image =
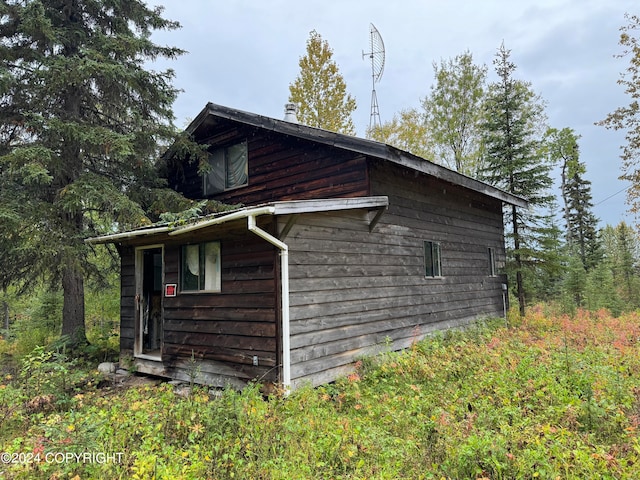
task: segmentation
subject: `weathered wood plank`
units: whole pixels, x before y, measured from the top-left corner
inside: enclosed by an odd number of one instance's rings
[[[195,347],[198,346],[221,347],[237,349],[248,351],[275,351],[276,346],[276,342],[275,338],[263,337],[257,337],[223,334],[225,335],[214,334],[196,333],[169,331],[164,332],[164,341],[168,343],[187,345]]]
[[[290,275],[292,279],[291,315],[292,375],[295,382],[320,382],[345,369],[360,356],[381,348],[389,337],[392,350],[408,345],[435,329],[463,325],[482,315],[498,315],[502,313],[502,277],[489,277],[487,247],[494,247],[498,258],[503,254],[502,215],[500,202],[483,206],[479,195],[468,195],[434,183],[421,191],[400,175],[392,179],[392,188],[371,192],[390,196],[390,205],[372,235],[364,231],[365,219],[336,215],[302,215],[289,233],[287,240],[292,250]],[[423,243],[426,239],[441,242],[442,278],[424,278]],[[435,187],[443,188],[449,192],[438,191]]]
[[[186,321],[193,320],[215,320],[235,322],[268,322],[275,323],[275,317],[273,308],[245,308],[241,307],[223,308],[217,307],[209,308],[205,307],[196,309],[189,307],[183,307],[179,308],[165,308],[165,320],[182,320]]]
[[[172,366],[165,365],[160,362],[156,362],[144,359],[136,358],[134,364],[138,372],[156,376],[175,379],[187,382],[192,381],[221,388],[231,387],[240,389],[245,387],[249,378],[237,378],[240,376],[232,369],[230,370],[213,362],[204,360],[200,362],[200,371],[196,373],[193,369],[186,361],[181,361],[178,365]]]
[[[290,324],[291,336],[300,334],[338,328],[348,325],[358,326],[363,324],[381,321],[388,321],[398,318],[413,318],[414,324],[424,324],[437,322],[441,313],[451,310],[436,302],[429,304],[408,301],[404,298],[400,297],[377,302],[369,302],[364,310],[361,302],[342,302],[327,306],[317,305],[310,305],[294,311],[295,315]],[[493,296],[479,296],[475,299],[470,300],[464,305],[464,309],[482,309],[488,315],[502,316],[502,300]],[[469,316],[466,312],[463,316]]]
[[[469,316],[471,312],[477,310],[477,305],[470,304],[454,309],[444,309],[436,304],[434,309],[428,312],[420,312],[414,315],[407,314],[400,310],[392,311],[393,316],[389,318],[383,318],[379,320],[348,324],[344,323],[335,327],[309,331],[305,333],[291,334],[291,348],[294,349],[308,346],[315,348],[322,344],[338,341],[344,341],[348,344],[358,338],[369,334],[374,335],[376,339],[373,343],[383,342],[387,336],[394,338],[395,332],[407,331],[413,328],[419,328],[423,325],[430,325],[451,317],[458,315],[464,318]],[[441,314],[448,311],[446,315]]]
[[[264,337],[275,337],[275,323],[255,322],[222,321],[215,319],[197,319],[200,321],[184,320],[176,320],[172,319],[170,314],[166,314],[163,326],[165,332],[173,331],[178,332],[201,333],[225,335],[234,335]]]
[[[308,350],[308,360],[303,360],[298,357],[292,368],[293,385],[302,385],[307,382],[316,385],[326,382],[329,375],[340,374],[345,374],[353,370],[353,364],[362,357],[376,355],[390,350],[398,350],[406,348],[437,330],[461,327],[469,324],[474,318],[466,318],[440,322],[428,325],[422,325],[418,329],[414,328],[390,332],[389,337],[392,341],[391,348],[387,341],[374,343],[365,338],[360,342],[363,346],[347,350],[343,350],[349,346],[343,345],[338,345],[333,348],[335,354],[327,354],[332,350],[330,345],[326,351],[327,355],[313,356],[315,349]],[[296,352],[291,354],[298,356],[301,352]]]
[[[220,362],[239,371],[245,372],[248,377],[260,377],[268,373],[276,364],[274,352],[250,351],[220,347],[213,348],[208,346],[180,345],[169,343],[164,343],[162,354],[164,359],[168,359],[167,362],[174,363],[177,361],[189,360],[193,359],[197,361],[204,360],[211,360]],[[254,365],[254,360],[257,358],[258,365]]]

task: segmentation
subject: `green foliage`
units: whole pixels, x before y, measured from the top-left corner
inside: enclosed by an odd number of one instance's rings
[[[565,128],[559,131],[553,128],[547,131],[547,146],[551,160],[555,163],[559,163],[561,172],[561,183],[560,187],[563,201],[563,214],[565,222],[566,239],[570,249],[579,256],[586,270],[593,268],[601,259],[602,254],[597,233],[597,220],[592,211],[591,183],[583,178],[587,168],[579,159],[578,136],[570,128]]]
[[[633,213],[637,214],[640,210],[640,170],[638,164],[640,149],[640,113],[638,107],[640,96],[640,39],[638,35],[640,28],[640,16],[626,13],[625,17],[627,24],[620,28],[620,36],[619,43],[622,48],[622,53],[617,57],[629,59],[629,65],[619,78],[618,83],[622,85],[630,100],[628,105],[617,108],[598,124],[610,129],[624,131],[626,143],[622,148],[621,158],[622,162],[620,179],[631,182],[631,186],[627,191],[627,200]]]
[[[53,285],[62,284],[65,293],[62,331],[74,336],[83,332],[83,276],[90,268],[90,250],[83,239],[110,230],[116,222],[120,227],[139,225],[146,221],[144,198],[163,185],[158,178],[155,163],[159,150],[175,137],[171,107],[177,93],[170,83],[174,73],[146,71],[147,61],[159,58],[174,58],[182,53],[180,49],[155,45],[151,40],[151,30],[178,28],[178,24],[162,18],[162,7],[149,8],[140,0],[105,2],[60,2],[49,0],[30,2],[7,0],[0,5],[0,55],[4,60],[0,76],[0,215],[0,231],[3,241],[0,245],[0,285],[18,284],[26,289],[47,279]]]
[[[436,83],[431,87],[431,93],[422,102],[430,136],[436,151],[436,162],[475,178],[481,169],[482,151],[480,137],[480,127],[482,116],[482,107],[487,70],[486,66],[474,65],[472,53],[467,51],[447,61],[441,61],[439,67],[434,61],[433,65]]]
[[[591,311],[595,311],[603,308],[611,311],[614,315],[618,315],[623,311],[624,305],[618,294],[618,290],[614,282],[614,277],[611,269],[607,264],[603,262],[590,271],[586,279],[584,301],[586,308]]]
[[[603,233],[609,248],[607,252],[607,259],[612,269],[613,276],[621,298],[626,302],[629,307],[640,307],[640,278],[637,276],[640,271],[640,244],[637,233],[622,221],[615,229],[612,236],[611,230],[606,229]]]
[[[85,297],[86,333],[89,343],[85,348],[84,352],[92,359],[99,362],[116,360],[119,353],[120,347],[120,321],[120,282],[114,282],[99,290],[89,289]]]
[[[66,354],[50,350],[43,346],[38,346],[31,352],[23,357],[21,361],[20,379],[26,390],[28,396],[58,394],[67,390],[68,383],[70,374],[76,366],[76,361],[69,360]]]
[[[506,209],[508,268],[507,272],[514,281],[509,283],[515,286],[521,313],[524,313],[526,292],[523,277],[531,268],[541,250],[539,246],[547,228],[543,212],[549,208],[555,197],[549,192],[553,182],[550,176],[552,165],[545,155],[544,133],[546,129],[546,119],[543,100],[533,92],[530,85],[513,77],[516,67],[510,59],[510,51],[502,44],[494,61],[498,81],[490,84],[485,99],[484,116],[481,126],[484,148],[484,160],[481,178],[488,183],[527,200],[530,205],[529,209],[513,207]]]
[[[29,354],[37,347],[46,347],[60,341],[63,296],[61,290],[53,291],[41,286],[30,295],[18,295],[13,291],[0,297],[7,304],[10,320],[9,330],[4,332],[4,348],[19,357]],[[89,283],[85,300],[86,304],[86,334],[90,343],[76,353],[90,358],[96,361],[105,361],[117,357],[119,345],[120,287],[118,279],[119,272],[112,270],[106,282]],[[106,251],[98,252],[95,262],[106,270],[110,268],[108,255],[104,255]]]
[[[569,255],[561,291],[564,297],[563,302],[567,311],[573,313],[576,308],[584,305],[585,293],[587,278],[587,273],[581,258],[577,254]]]
[[[425,121],[424,114],[416,109],[403,110],[398,114],[394,115],[392,120],[384,123],[380,126],[367,131],[367,138],[382,142],[411,153],[425,159],[432,161],[437,160],[433,151],[433,143],[430,137],[429,130]]]
[[[27,354],[37,347],[46,345],[55,340],[60,335],[62,298],[61,292],[54,292],[42,289],[39,293],[32,298],[32,302],[21,314],[19,321],[15,322],[12,328],[12,333],[15,338],[16,350],[19,355],[23,355]]]
[[[638,438],[640,403],[635,379],[640,372],[640,358],[636,343],[640,335],[640,317],[635,313],[616,318],[604,311],[590,313],[578,309],[573,317],[558,314],[548,307],[531,309],[510,329],[496,321],[478,328],[436,334],[403,352],[390,352],[358,362],[353,373],[330,385],[300,388],[287,397],[264,398],[257,384],[250,384],[244,391],[225,390],[214,395],[195,385],[188,397],[179,396],[170,385],[132,387],[107,393],[92,388],[69,397],[68,404],[32,412],[27,422],[17,420],[26,413],[29,396],[10,379],[0,376],[0,407],[0,424],[0,449],[7,452],[101,452],[121,455],[108,462],[48,462],[16,464],[3,467],[11,478],[57,478],[78,476],[82,478],[383,478],[637,478],[640,473],[640,445]],[[37,350],[29,360],[34,367],[44,352]]]
[[[215,200],[205,200],[197,202],[190,201],[183,210],[175,212],[165,212],[160,214],[160,221],[176,225],[180,225],[199,218],[204,215],[224,212],[240,208],[241,204],[224,204]]]
[[[333,58],[333,53],[327,41],[322,39],[321,35],[314,30],[310,32],[306,45],[306,54],[299,59],[300,72],[297,78],[289,87],[290,94],[289,101],[296,104],[298,108],[297,118],[300,123],[344,134],[355,135],[355,128],[351,115],[356,109],[356,101],[347,91],[346,84]]]

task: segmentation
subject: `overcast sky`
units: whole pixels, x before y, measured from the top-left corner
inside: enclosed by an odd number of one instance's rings
[[[615,58],[621,51],[619,44],[619,28],[627,23],[623,14],[640,14],[637,0],[401,0],[393,2],[386,0],[229,0],[224,2],[211,0],[156,0],[149,3],[165,5],[165,18],[181,22],[182,29],[153,35],[157,43],[179,47],[189,52],[176,60],[155,65],[156,69],[172,68],[176,73],[175,86],[183,90],[174,106],[177,127],[185,127],[209,102],[277,118],[283,118],[289,87],[299,73],[298,59],[305,54],[310,31],[315,30],[328,42],[351,95],[356,98],[358,107],[353,116],[358,136],[363,136],[370,120],[371,66],[362,54],[369,51],[369,26],[372,22],[383,37],[386,53],[384,73],[376,88],[381,120],[386,122],[402,109],[418,107],[433,83],[433,64],[470,50],[476,63],[489,66],[489,82],[496,79],[492,62],[501,43],[511,50],[511,60],[517,65],[516,78],[527,81],[546,102],[550,127],[571,128],[580,136],[581,160],[587,164],[587,179],[591,181],[595,213],[602,225],[634,220],[626,211],[624,190],[628,185],[620,181],[620,147],[624,141],[622,133],[609,131],[594,124],[616,108],[630,103],[617,81],[628,65],[628,59]]]

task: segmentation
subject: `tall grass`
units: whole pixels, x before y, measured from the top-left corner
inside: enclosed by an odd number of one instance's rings
[[[437,335],[406,350],[359,362],[351,375],[327,386],[297,390],[289,397],[264,398],[255,384],[240,392],[229,390],[216,397],[197,387],[188,398],[179,397],[169,385],[118,390],[84,389],[61,407],[26,412],[29,396],[16,381],[5,378],[0,388],[0,426],[0,452],[122,452],[121,461],[103,463],[77,462],[0,465],[4,478],[167,478],[310,479],[319,478],[368,479],[422,478],[427,479],[640,478],[640,376],[640,316],[636,312],[614,318],[605,311],[590,313],[580,310],[570,317],[535,307],[523,318],[511,319],[509,328],[497,325]],[[8,406],[22,405],[9,412]]]

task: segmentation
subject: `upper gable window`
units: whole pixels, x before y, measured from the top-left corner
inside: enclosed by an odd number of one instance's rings
[[[203,179],[203,194],[207,196],[227,190],[248,185],[248,164],[247,141],[227,147],[217,149],[209,153],[208,161],[210,166],[209,172],[204,174]]]

